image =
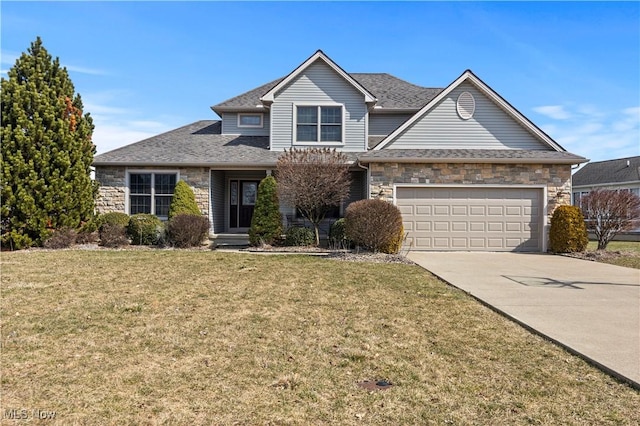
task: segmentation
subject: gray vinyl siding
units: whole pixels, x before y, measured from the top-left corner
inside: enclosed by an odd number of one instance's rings
[[[369,136],[386,136],[391,133],[412,116],[411,114],[394,114],[390,115],[384,114],[369,114]]]
[[[225,207],[225,190],[226,186],[225,171],[213,170],[211,172],[211,200],[212,204],[211,209],[211,221],[212,227],[211,231],[213,234],[225,232],[225,213],[227,209]]]
[[[223,134],[237,134],[247,136],[269,136],[269,129],[270,119],[268,113],[263,113],[263,128],[247,127],[238,127],[238,113],[222,113],[222,130]]]
[[[366,198],[366,193],[365,189],[366,185],[366,172],[351,172],[351,179],[350,192],[348,197],[344,204],[345,209],[353,202],[361,200]]]
[[[510,116],[485,96],[470,83],[463,83],[453,91],[444,99],[393,141],[387,148],[392,149],[513,149],[546,150],[551,149],[520,125]],[[475,99],[475,112],[472,118],[465,120],[459,117],[456,108],[456,102],[460,94],[465,91],[471,92]]]
[[[344,105],[344,144],[335,146],[338,150],[356,152],[367,151],[367,138],[366,131],[367,109],[363,95],[325,64],[321,62],[316,62],[308,67],[302,74],[276,94],[274,102],[271,107],[271,150],[280,151],[292,147],[295,135],[294,108],[295,104],[306,105],[335,104]],[[309,146],[322,146],[322,143],[309,143]]]

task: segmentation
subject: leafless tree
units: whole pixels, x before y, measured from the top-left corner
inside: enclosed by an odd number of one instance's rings
[[[614,237],[619,233],[640,226],[640,197],[632,192],[623,190],[596,189],[581,198],[581,207],[586,223],[587,229],[595,234],[598,242],[598,250],[603,250]]]
[[[293,148],[280,156],[277,163],[276,177],[279,197],[283,202],[295,208],[314,226],[316,242],[319,245],[319,226],[327,213],[340,204],[348,197],[350,184],[349,166],[346,155],[333,149],[323,148],[298,149]]]

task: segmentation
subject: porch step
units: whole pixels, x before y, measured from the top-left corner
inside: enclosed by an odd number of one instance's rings
[[[249,238],[248,234],[217,234],[211,236],[211,240],[214,245],[220,247],[245,247],[249,246]]]

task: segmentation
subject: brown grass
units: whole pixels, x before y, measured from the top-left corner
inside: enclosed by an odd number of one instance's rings
[[[517,326],[413,265],[342,262],[310,256],[233,254],[204,251],[35,251],[2,253],[2,350],[1,407],[3,416],[10,410],[56,411],[56,418],[45,424],[169,424],[188,425],[319,424],[639,424],[640,393],[620,383],[573,356]],[[366,380],[391,380],[391,390],[370,392],[359,388],[356,383]]]
[[[597,242],[593,241],[590,241],[586,251],[582,256],[599,262],[608,263],[631,268],[640,269],[640,242],[622,241],[613,241],[609,243],[606,250],[597,251]]]

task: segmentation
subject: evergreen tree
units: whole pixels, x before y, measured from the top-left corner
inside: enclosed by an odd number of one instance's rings
[[[277,193],[277,185],[274,176],[268,176],[260,182],[258,188],[256,202],[249,231],[249,237],[251,245],[257,246],[261,244],[271,244],[282,235],[282,218],[279,209],[279,203]]]
[[[66,68],[60,66],[59,59],[53,60],[38,37],[8,72],[8,79],[1,79],[2,142],[0,159],[2,177],[1,238],[4,246],[17,249],[41,244],[53,229],[64,227],[77,228],[93,214],[97,189],[89,174],[95,149],[91,139],[94,126],[89,114],[83,114],[83,107],[80,95],[76,93]]]
[[[200,215],[202,214],[197,204],[194,193],[190,186],[185,181],[181,180],[176,184],[170,205],[168,215],[168,219],[171,219],[179,214],[189,214]]]

